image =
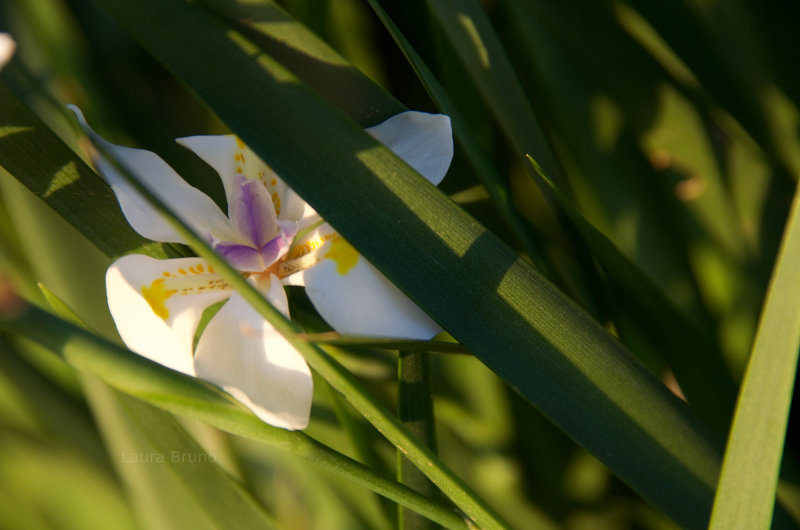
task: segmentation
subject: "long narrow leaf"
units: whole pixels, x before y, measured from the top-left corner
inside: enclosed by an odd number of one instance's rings
[[[717,530],[736,528],[768,528],[772,520],[776,489],[800,347],[800,217],[800,187],[798,187],[763,309],[756,338],[744,379],[726,452],[713,510],[710,528]]]
[[[665,294],[601,232],[592,225],[569,199],[544,173],[535,161],[529,157],[532,165],[584,239],[600,263],[615,289],[617,300],[641,329],[657,344],[665,359],[673,370],[682,390],[699,415],[721,433],[726,432],[731,418],[736,389],[713,339],[674,306]]]
[[[144,437],[152,447],[152,454],[162,455],[165,464],[169,466],[204,513],[221,528],[234,524],[238,528],[250,528],[254,530],[264,528],[274,528],[275,524],[271,516],[267,515],[246,490],[215,462],[215,457],[206,453],[176,421],[168,414],[122,393],[117,393],[116,397],[129,417],[138,427]]]
[[[326,447],[300,432],[292,432],[267,425],[218,389],[199,380],[168,369],[34,307],[27,307],[24,312],[15,314],[0,313],[0,329],[26,336],[59,354],[75,367],[98,376],[112,387],[173,413],[203,422],[234,434],[263,442],[306,459],[315,465],[349,479],[416,511],[449,528],[464,528],[464,521],[447,509],[441,507],[405,487],[374,473],[362,465]]]
[[[288,69],[308,86],[312,88],[363,126],[368,126],[405,110],[403,105],[348,62],[327,43],[304,26],[293,19],[271,0],[255,0],[245,3],[235,0],[201,0],[201,3],[240,31],[261,49]]]
[[[164,461],[173,471],[189,494],[193,496],[203,512],[220,526],[225,526],[235,521],[238,528],[271,528],[275,526],[273,518],[264,511],[246,490],[219,466],[170,415],[123,394],[118,392],[116,396],[128,417],[136,424],[153,449],[150,453],[161,455]],[[39,285],[49,304],[58,315],[81,327],[87,327],[67,304],[53,293]]]
[[[56,138],[53,134],[4,84],[0,83],[0,166],[16,178],[86,236],[102,251],[112,257],[132,250],[160,258],[167,257],[159,245],[145,240],[131,230],[118,207],[110,188],[71,150]]]
[[[526,153],[534,154],[549,174],[560,180],[563,172],[540,123],[489,20],[487,15],[477,0],[427,0],[427,4],[438,20],[462,61],[475,80],[481,93],[520,156]]]
[[[431,97],[442,112],[450,116],[456,140],[460,143],[481,182],[513,231],[525,250],[543,273],[547,268],[546,262],[540,257],[540,250],[535,232],[514,205],[508,184],[499,173],[473,136],[471,129],[443,87],[438,81],[423,60],[400,31],[377,0],[367,0],[409,62]]]

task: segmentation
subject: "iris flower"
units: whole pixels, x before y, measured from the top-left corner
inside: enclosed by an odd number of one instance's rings
[[[15,50],[15,43],[9,34],[5,33],[0,33],[0,69],[10,60]]]
[[[77,108],[71,107],[89,138],[133,172],[136,177],[209,243],[278,309],[289,317],[284,285],[303,285],[316,310],[334,329],[344,334],[427,340],[442,329],[356,251],[236,136],[199,136],[177,139],[219,173],[227,200],[227,215],[206,195],[183,180],[168,164],[152,152],[111,144],[92,131]],[[202,257],[161,260],[134,254],[121,257],[108,268],[106,279],[108,305],[122,339],[131,350],[168,367],[215,383],[251,409],[262,421],[287,429],[302,429],[308,424],[312,395],[311,373],[302,356],[228,284]],[[449,117],[408,111],[366,130],[436,186],[443,179],[453,156],[453,143]],[[158,242],[185,242],[102,155],[94,155],[94,164],[113,190],[129,224],[140,235]],[[194,346],[198,324],[206,307],[227,300],[210,320]]]

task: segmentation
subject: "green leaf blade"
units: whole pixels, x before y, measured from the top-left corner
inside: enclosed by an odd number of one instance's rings
[[[713,510],[710,528],[717,530],[732,528],[766,528],[771,525],[777,484],[800,347],[800,269],[797,265],[800,260],[800,188],[798,188],[763,310],[757,334],[743,383],[729,439]]]
[[[427,0],[427,4],[436,17],[457,53],[475,81],[482,95],[503,128],[519,156],[533,152],[542,162],[547,172],[558,179],[562,178],[563,171],[540,122],[528,100],[501,43],[480,3],[476,0]]]
[[[110,188],[68,147],[18,99],[8,87],[0,82],[0,166],[22,183],[86,236],[103,252],[113,257],[135,250],[156,257],[165,257],[160,244],[149,242],[131,230],[118,207]]]

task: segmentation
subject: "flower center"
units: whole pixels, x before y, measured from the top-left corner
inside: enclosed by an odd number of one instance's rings
[[[235,237],[235,241],[213,240],[212,245],[230,264],[242,272],[253,273],[265,272],[286,253],[297,231],[297,222],[277,220],[276,201],[269,194],[264,184],[258,180],[249,180],[241,175],[237,175],[233,189],[229,197],[228,215]]]

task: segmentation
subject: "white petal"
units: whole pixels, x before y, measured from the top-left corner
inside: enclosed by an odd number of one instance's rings
[[[0,70],[11,58],[15,50],[16,46],[15,42],[9,34],[5,33],[0,33]]]
[[[323,260],[303,273],[307,294],[320,315],[336,330],[342,334],[423,340],[428,340],[443,330],[410,299],[342,239],[333,241],[332,247],[342,243],[347,246],[328,254]]]
[[[231,298],[213,318],[201,336],[195,356],[195,369],[198,376],[219,386],[247,406],[262,420],[272,425],[291,430],[306,428],[309,419],[313,389],[310,371],[301,355],[265,320],[238,294],[234,293]],[[288,317],[288,303],[282,285],[274,275],[271,280],[266,280],[259,288],[263,292],[268,284],[267,299]]]
[[[195,136],[175,139],[178,143],[191,150],[215,170],[220,175],[226,194],[228,205],[231,201],[231,197],[239,187],[233,178],[237,175],[245,175],[245,168],[254,164],[249,161],[247,165],[243,156],[244,146],[234,135],[210,135],[206,136]]]
[[[109,267],[106,276],[108,304],[120,335],[126,345],[134,352],[176,370],[193,375],[192,346],[196,328],[205,308],[230,296],[231,290],[218,274],[212,273],[202,258],[187,258],[160,260],[136,254],[120,258]]]
[[[194,136],[175,140],[191,150],[218,172],[225,188],[229,203],[236,188],[235,175],[243,175],[247,178],[260,180],[268,190],[275,205],[279,220],[298,221],[301,230],[317,222],[320,218],[316,212],[292,190],[286,184],[275,172],[248,147],[233,135],[222,135],[218,136]]]
[[[202,237],[229,240],[233,238],[227,218],[210,197],[187,183],[162,159],[150,151],[119,146],[105,140],[90,128],[79,109],[73,105],[69,105],[87,136],[96,144],[112,155],[125,167],[134,173],[139,180],[144,185]],[[129,224],[142,236],[155,241],[172,242],[185,242],[168,223],[127,181],[105,157],[98,153],[93,158],[98,170],[111,187]]]
[[[448,116],[440,114],[431,114],[413,111],[409,111],[394,116],[376,126],[365,129],[371,135],[383,143],[397,155],[434,185],[438,185],[445,176],[453,157],[453,143],[451,123]]]
[[[281,220],[297,221],[299,230],[307,228],[318,222],[322,219],[316,211],[295,192],[279,178],[277,180],[279,186],[283,183],[283,189],[277,192],[281,202],[281,207],[278,218]]]

